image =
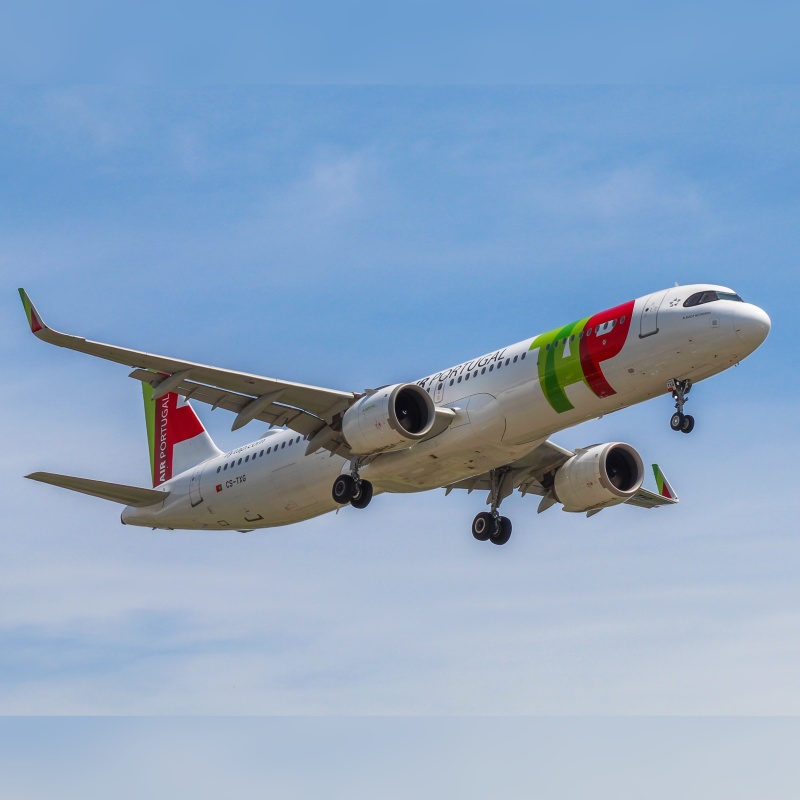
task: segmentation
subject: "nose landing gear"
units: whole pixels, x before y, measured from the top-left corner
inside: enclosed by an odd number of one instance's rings
[[[667,382],[667,388],[671,390],[675,405],[676,411],[672,416],[670,420],[670,426],[673,430],[688,434],[693,430],[695,422],[694,417],[683,413],[683,408],[692,386],[692,382],[689,378],[684,380],[672,379]]]
[[[512,523],[508,518],[500,515],[498,510],[502,500],[510,494],[513,488],[507,479],[510,469],[506,468],[491,470],[490,474],[492,486],[490,494],[491,512],[481,512],[477,514],[472,523],[472,534],[478,541],[490,541],[494,544],[499,545],[505,544],[509,541],[512,531]]]

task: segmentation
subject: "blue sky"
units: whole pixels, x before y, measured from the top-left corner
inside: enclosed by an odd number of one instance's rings
[[[99,82],[192,84],[244,82],[287,83],[453,84],[608,83],[645,84],[797,82],[800,68],[794,33],[800,22],[798,5],[781,0],[705,0],[701,3],[684,0],[656,5],[622,0],[593,3],[579,0],[551,4],[526,0],[441,0],[392,4],[347,0],[327,4],[306,0],[290,3],[237,0],[228,3],[146,2],[108,4],[98,0],[75,0],[66,7],[45,0],[11,1],[0,10],[0,74],[9,82]]]
[[[5,404],[0,589],[0,710],[8,714],[720,714],[797,714],[800,599],[792,453],[798,446],[794,330],[798,292],[799,108],[796,87],[622,88],[21,88],[0,92],[0,324]],[[697,387],[689,404],[698,426],[690,438],[670,432],[668,397],[555,436],[566,447],[619,439],[661,464],[683,499],[679,508],[646,512],[620,507],[589,519],[552,510],[537,518],[534,498],[507,501],[516,530],[510,546],[490,549],[473,542],[468,527],[484,498],[462,495],[382,496],[361,514],[350,509],[288,529],[250,534],[153,533],[121,527],[117,507],[22,480],[38,468],[143,485],[149,477],[139,389],[123,368],[45,346],[29,336],[15,289],[24,285],[52,326],[88,337],[284,378],[350,390],[415,378],[658,288],[703,280],[727,284],[771,313],[774,328],[765,346],[739,367]],[[230,414],[198,410],[220,445],[229,448],[261,433],[256,424],[232,435]]]
[[[452,718],[356,719],[350,718],[170,720],[96,719],[0,720],[0,763],[4,797],[20,800],[57,796],[70,800],[113,795],[123,800],[188,796],[202,800],[230,795],[245,800],[274,796],[290,799],[324,796],[333,800],[456,797],[474,800],[495,796],[522,798],[531,796],[621,798],[651,797],[655,799],[723,797],[741,800],[760,795],[789,800],[796,796],[799,725],[797,719],[544,719]]]

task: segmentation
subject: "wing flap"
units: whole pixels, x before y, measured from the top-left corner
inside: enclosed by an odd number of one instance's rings
[[[275,401],[260,409],[252,418],[263,422],[271,426],[284,426],[310,438],[329,426],[324,420],[303,410],[285,405],[281,402]],[[189,399],[239,414],[258,398],[233,392],[185,379],[171,390]],[[151,371],[138,369],[130,373],[131,378],[157,386],[162,377]],[[340,434],[332,432],[332,436],[326,441],[320,444],[320,447],[335,453],[345,446]]]
[[[523,495],[528,494],[544,495],[546,491],[541,483],[547,474],[554,471],[572,457],[574,453],[548,440],[539,440],[526,455],[508,465],[512,490],[519,489]],[[448,492],[454,489],[464,489],[471,493],[475,489],[490,491],[492,484],[489,472],[470,477],[446,487]]]
[[[45,472],[36,472],[24,477],[33,480],[129,506],[140,507],[150,506],[162,502],[169,496],[170,492],[143,488],[108,482]]]

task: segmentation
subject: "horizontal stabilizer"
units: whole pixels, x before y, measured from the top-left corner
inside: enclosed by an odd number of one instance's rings
[[[163,491],[76,477],[44,472],[37,472],[26,476],[27,478],[125,505],[137,507],[143,507],[161,503],[171,493]]]

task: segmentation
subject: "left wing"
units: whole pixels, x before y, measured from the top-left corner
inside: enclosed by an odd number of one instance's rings
[[[574,453],[548,440],[542,440],[526,455],[505,467],[501,494],[503,499],[517,489],[523,494],[534,494],[544,496],[548,491],[542,483],[548,483],[546,476],[556,470],[572,457]],[[465,489],[469,492],[476,490],[492,491],[492,479],[488,472],[474,477],[468,478],[446,487],[446,494],[455,489]]]
[[[196,363],[92,341],[84,338],[55,331],[47,326],[23,289],[19,291],[32,333],[45,342],[137,368],[130,376],[149,383],[156,388],[155,399],[172,391],[238,413],[232,428],[238,428],[256,418],[271,425],[284,425],[310,438],[308,452],[324,447],[332,452],[339,452],[346,455],[349,451],[337,430],[341,416],[361,394],[295,383]]]
[[[544,499],[538,510],[543,511],[555,502],[550,491],[553,473],[571,458],[575,453],[548,440],[543,440],[532,449],[528,454],[506,466],[500,480],[500,500],[504,499],[515,490],[519,490],[522,495],[529,494],[540,495]],[[637,507],[648,508],[679,503],[678,497],[657,464],[652,464],[658,490],[657,494],[643,488],[639,489],[626,503]],[[463,480],[445,487],[447,495],[454,489],[465,489],[469,492],[476,490],[492,491],[492,479],[489,472]]]

